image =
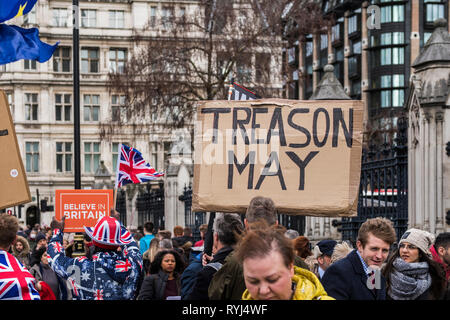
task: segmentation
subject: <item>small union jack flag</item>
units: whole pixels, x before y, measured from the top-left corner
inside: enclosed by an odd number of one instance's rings
[[[79,294],[77,287],[77,285],[74,279],[70,277],[68,279],[73,289],[73,294],[76,296],[80,295]]]
[[[0,300],[40,300],[40,296],[35,287],[35,279],[21,263],[12,255],[0,249]]]
[[[57,252],[61,252],[63,249],[63,248],[59,242],[54,242],[50,244],[53,245],[55,251]]]
[[[115,269],[119,272],[127,272],[132,266],[129,262],[127,258],[126,261],[118,260],[116,264]]]
[[[117,173],[115,187],[118,188],[130,183],[136,184],[153,180],[164,175],[164,173],[157,172],[153,167],[143,159],[141,152],[131,147],[121,144],[120,146],[118,160]]]
[[[80,262],[82,262],[88,258],[86,256],[82,256],[80,257],[79,257],[74,258]]]
[[[95,300],[104,300],[103,297],[103,290],[98,290],[97,288],[95,295]]]

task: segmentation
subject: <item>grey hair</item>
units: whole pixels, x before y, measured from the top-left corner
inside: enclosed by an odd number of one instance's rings
[[[159,244],[159,248],[162,249],[172,249],[173,247],[172,240],[168,239],[162,239]]]
[[[229,213],[220,213],[216,213],[213,225],[213,230],[218,236],[220,242],[225,245],[231,246],[235,245],[238,241],[238,235],[242,234],[244,230],[244,226],[242,222],[241,218],[239,214]]]

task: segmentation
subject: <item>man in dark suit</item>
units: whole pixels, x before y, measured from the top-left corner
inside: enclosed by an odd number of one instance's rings
[[[331,265],[326,271],[321,281],[328,295],[338,300],[386,300],[386,283],[385,278],[381,275],[380,268],[388,256],[390,247],[396,240],[396,235],[391,221],[383,218],[368,219],[368,220],[362,224],[358,232],[357,249],[353,251],[343,259]]]

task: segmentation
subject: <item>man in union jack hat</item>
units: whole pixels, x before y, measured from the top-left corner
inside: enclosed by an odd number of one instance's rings
[[[70,258],[66,256],[62,245],[63,239],[64,219],[60,222],[53,218],[51,225],[53,236],[48,246],[47,253],[51,256],[50,264],[53,270],[72,284],[73,298],[79,300],[127,300],[134,299],[137,293],[137,288],[142,272],[142,256],[135,241],[130,233],[118,220],[119,215],[117,211],[112,211],[112,217],[106,216],[99,219],[93,228],[84,227],[87,235],[92,238],[95,250],[91,259],[84,257]]]

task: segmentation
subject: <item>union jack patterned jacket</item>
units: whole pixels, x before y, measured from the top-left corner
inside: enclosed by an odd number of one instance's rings
[[[68,280],[72,288],[73,298],[77,300],[130,300],[135,298],[137,288],[142,271],[142,256],[134,239],[130,244],[121,247],[121,252],[99,252],[93,255],[91,260],[85,257],[70,258],[66,256],[62,245],[63,241],[63,234],[60,230],[55,229],[51,240],[48,246],[47,252],[51,258],[49,262],[53,270],[59,275]],[[126,228],[121,224],[121,228]]]

